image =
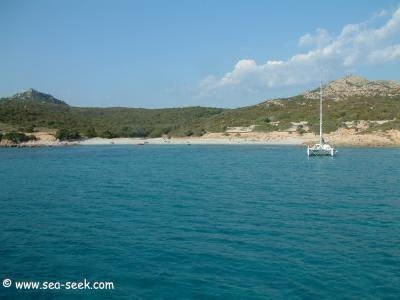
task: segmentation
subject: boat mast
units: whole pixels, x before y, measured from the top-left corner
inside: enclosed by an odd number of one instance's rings
[[[322,99],[323,95],[322,94],[322,79],[320,79],[320,145],[324,144],[323,143],[323,138],[322,133],[323,135],[322,122]]]

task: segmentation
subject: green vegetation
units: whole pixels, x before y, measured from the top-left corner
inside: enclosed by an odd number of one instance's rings
[[[96,131],[93,127],[89,127],[91,128],[87,128],[84,132],[83,135],[88,138],[90,138],[97,137],[98,135]]]
[[[12,141],[13,143],[17,143],[26,142],[32,140],[36,140],[35,136],[31,135],[27,135],[23,133],[17,132],[9,132],[2,135],[0,139],[1,141],[2,139]]]
[[[121,137],[160,137],[200,136],[208,132],[225,132],[228,127],[245,126],[255,125],[255,131],[268,131],[285,130],[293,126],[292,122],[307,121],[308,127],[297,127],[297,133],[302,134],[308,131],[318,132],[319,120],[319,101],[308,99],[302,96],[264,102],[256,105],[234,109],[226,109],[202,107],[169,108],[165,109],[109,108],[86,108],[72,107],[50,96],[35,91],[32,96],[28,92],[0,100],[0,129],[4,132],[16,131],[31,132],[40,128],[45,128],[57,130],[57,137],[63,140],[76,139],[82,137],[94,137],[98,136],[106,138]],[[400,129],[400,97],[381,97],[377,96],[369,97],[363,96],[337,101],[330,99],[324,100],[324,132],[330,132],[345,126],[345,122],[349,121],[370,120],[394,120],[380,125],[373,124],[371,128],[378,130]]]
[[[306,130],[305,130],[303,125],[299,125],[298,127],[297,125],[296,131],[298,134],[303,135],[305,132],[306,134]]]
[[[224,109],[217,108],[197,107],[158,109],[112,108],[87,108],[71,107],[67,105],[50,102],[22,99],[4,98],[0,100],[0,130],[9,130],[10,128],[21,129],[25,129],[22,131],[28,132],[26,129],[32,130],[36,128],[45,128],[58,130],[65,129],[78,132],[81,136],[90,137],[98,136],[110,138],[113,137],[161,137],[162,135],[177,136],[184,136],[189,133],[196,136],[204,134],[206,130],[203,126],[204,120],[214,115],[221,113]]]
[[[70,129],[63,128],[56,131],[56,138],[62,141],[69,140],[76,140],[80,138],[81,137],[78,131],[73,129],[72,130]]]
[[[252,106],[229,110],[208,118],[204,126],[209,131],[221,132],[228,127],[235,126],[245,126],[256,125],[255,131],[266,131],[285,130],[292,127],[292,122],[307,121],[311,131],[317,133],[319,129],[319,100],[306,99],[302,95],[290,98],[274,101],[268,101]],[[371,120],[391,120],[395,119],[400,120],[400,97],[376,97],[351,97],[347,99],[338,101],[327,99],[324,102],[324,132],[336,131],[339,127],[345,127],[344,123],[348,121]],[[397,122],[390,122],[380,127],[385,130],[390,129],[392,125],[396,126]]]

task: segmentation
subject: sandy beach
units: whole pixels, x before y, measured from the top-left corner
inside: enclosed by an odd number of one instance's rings
[[[56,139],[52,133],[44,132],[38,132],[34,134],[37,140],[16,145],[4,140],[0,144],[3,147],[41,147],[85,145],[144,145],[148,144],[159,145],[207,145],[209,144],[222,145],[307,145],[312,144],[318,141],[318,136],[311,133],[306,133],[302,135],[295,132],[270,132],[266,133],[260,132],[249,132],[238,134],[207,133],[201,137],[194,137],[170,138],[166,137],[160,138],[114,138],[110,139],[102,138],[87,138],[75,141],[60,141]],[[359,133],[352,129],[340,129],[324,136],[325,140],[335,146],[352,146],[369,147],[400,146],[400,131],[396,130],[392,130],[385,132],[363,133]]]

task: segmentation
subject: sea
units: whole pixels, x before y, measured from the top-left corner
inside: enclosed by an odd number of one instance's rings
[[[400,148],[340,148],[337,157],[306,157],[306,148],[294,146],[232,145],[109,145],[42,148],[0,148],[0,299],[400,299]],[[40,284],[33,288],[32,282]]]

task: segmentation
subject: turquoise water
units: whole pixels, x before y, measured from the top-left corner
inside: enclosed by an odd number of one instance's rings
[[[113,291],[85,290],[78,291],[54,290],[28,292],[0,286],[0,296],[42,299],[125,299],[199,299],[355,299],[400,298],[400,149],[362,149],[342,148],[336,158],[307,158],[303,147],[236,146],[147,146],[104,146],[27,149],[0,149],[0,223],[0,279],[46,281],[79,281],[85,278],[91,281],[113,281]]]

